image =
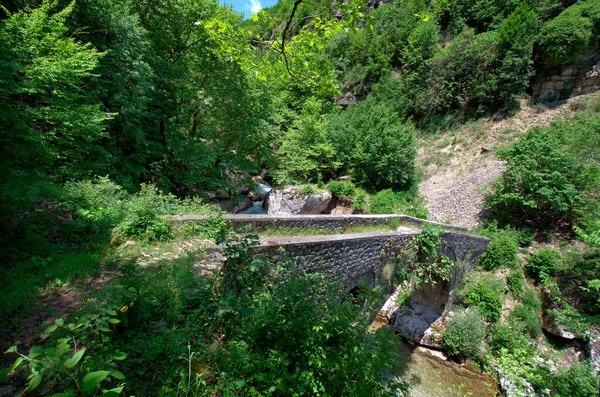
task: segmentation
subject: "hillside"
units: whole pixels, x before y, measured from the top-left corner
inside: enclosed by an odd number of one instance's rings
[[[419,192],[426,198],[429,212],[428,219],[440,222],[449,221],[453,224],[474,229],[480,224],[484,205],[484,190],[494,179],[501,175],[505,168],[495,155],[495,150],[518,140],[519,136],[531,128],[538,126],[547,126],[553,122],[561,121],[574,115],[575,111],[598,95],[594,94],[583,97],[575,97],[552,106],[532,105],[524,99],[517,113],[501,120],[478,120],[433,136],[422,134],[419,140],[419,149],[417,159],[423,173],[422,180],[419,184]]]

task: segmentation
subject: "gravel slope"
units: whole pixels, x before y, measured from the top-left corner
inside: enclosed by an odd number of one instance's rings
[[[434,175],[421,183],[419,187],[420,193],[428,199],[429,219],[440,222],[450,221],[452,224],[473,229],[477,227],[482,209],[484,197],[479,191],[490,183],[503,172],[505,168],[502,163],[490,155],[481,162],[474,162],[464,171],[458,175],[455,167],[444,168]]]

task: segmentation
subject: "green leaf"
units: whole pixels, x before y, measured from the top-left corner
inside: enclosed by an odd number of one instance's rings
[[[42,375],[41,373],[37,373],[29,382],[28,391],[31,391],[38,387],[41,384],[42,380]]]
[[[117,350],[113,356],[113,359],[120,361],[125,359],[128,355],[128,353],[123,352],[119,350]]]
[[[55,320],[55,325],[60,326],[58,327],[62,327],[64,324],[64,320],[61,318],[59,318]]]
[[[112,371],[110,375],[116,379],[121,380],[125,379],[125,377],[123,373],[119,371],[115,370],[113,371]]]
[[[42,354],[43,354],[44,351],[42,347],[38,346],[32,346],[30,350],[29,351],[28,355],[30,358],[34,358]]]
[[[84,384],[83,385],[83,391],[88,392],[92,390],[100,384],[108,375],[111,371],[94,371],[96,372],[91,372],[86,375],[83,379]]]
[[[103,326],[99,326],[98,329],[99,330],[102,332],[110,332],[112,331],[108,328]]]
[[[20,366],[24,360],[24,358],[22,357],[18,357],[13,364],[9,369],[9,373],[12,372]]]
[[[110,318],[109,320],[108,318],[108,322],[112,324],[117,324],[121,322],[120,320],[114,318]]]
[[[75,366],[80,361],[84,354],[86,350],[85,348],[84,348],[75,353],[73,356],[65,361],[64,366],[67,368],[71,368]]]
[[[11,372],[10,368],[6,368],[1,370],[0,371],[0,382],[7,378],[8,374]]]
[[[17,352],[17,346],[15,345],[10,347],[5,351],[5,355],[7,353]]]
[[[45,329],[43,333],[46,334],[50,334],[54,332],[58,327],[57,325],[51,325]]]
[[[108,390],[107,390],[100,396],[103,397],[109,397],[118,396],[122,391],[124,387],[125,386],[121,386]]]

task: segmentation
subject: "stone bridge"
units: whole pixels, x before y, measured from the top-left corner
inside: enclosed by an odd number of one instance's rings
[[[431,347],[439,347],[439,332],[435,330],[442,328],[445,316],[453,306],[454,300],[453,290],[462,280],[465,275],[474,269],[490,240],[469,234],[462,228],[427,221],[403,215],[294,215],[282,216],[260,215],[226,215],[236,230],[270,231],[274,228],[283,228],[290,230],[325,229],[330,234],[276,238],[264,236],[260,238],[260,245],[254,248],[259,253],[271,259],[272,263],[292,262],[307,272],[321,272],[329,275],[331,280],[342,284],[350,294],[363,286],[371,288],[378,286],[382,287],[381,303],[388,300],[378,314],[392,320],[396,331],[411,341]],[[395,298],[399,292],[396,276],[397,270],[407,262],[400,260],[407,242],[421,232],[418,227],[424,224],[432,224],[443,228],[441,253],[457,263],[450,281],[439,280],[434,284],[423,283],[411,293],[409,306],[397,307]],[[396,230],[384,232],[351,233],[351,228],[359,225],[398,225]],[[207,218],[202,216],[179,216],[172,219],[176,222],[200,222]]]
[[[330,275],[332,280],[342,283],[349,292],[359,285],[365,284],[371,287],[380,284],[389,295],[395,290],[394,277],[398,261],[396,254],[405,243],[421,231],[416,227],[425,224],[434,224],[446,230],[442,236],[444,244],[441,253],[462,265],[455,269],[451,282],[436,284],[435,291],[424,291],[421,301],[428,300],[427,306],[442,310],[450,292],[462,278],[464,274],[475,267],[489,240],[485,238],[464,233],[465,229],[423,220],[403,215],[291,215],[283,216],[261,215],[226,215],[236,229],[251,229],[257,231],[264,231],[270,228],[303,229],[327,229],[333,233],[313,236],[300,236],[281,238],[262,237],[256,251],[271,258],[274,263],[291,260],[307,272],[319,271]],[[395,218],[400,225],[396,231],[344,234],[334,234],[356,226],[391,224]],[[207,217],[190,215],[174,217],[175,222],[202,222]]]

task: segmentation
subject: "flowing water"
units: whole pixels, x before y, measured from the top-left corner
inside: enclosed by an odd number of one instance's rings
[[[493,397],[501,395],[495,380],[490,375],[482,375],[454,362],[442,359],[442,353],[428,349],[411,345],[398,338],[397,352],[401,358],[392,375],[400,377],[410,385],[410,397]],[[385,320],[378,318],[372,327],[373,330],[385,325]]]

